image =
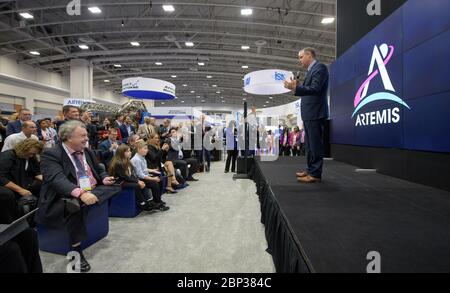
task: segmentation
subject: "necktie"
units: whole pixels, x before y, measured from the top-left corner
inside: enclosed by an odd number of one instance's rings
[[[76,152],[72,154],[73,157],[77,168],[78,170],[78,176],[80,177],[87,176],[84,164],[81,162],[78,156],[78,154],[82,154],[80,152]]]

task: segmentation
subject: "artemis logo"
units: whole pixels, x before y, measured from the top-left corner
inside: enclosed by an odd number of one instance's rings
[[[411,108],[399,97],[395,94],[395,90],[387,71],[386,66],[391,59],[395,50],[393,46],[388,46],[387,44],[383,44],[379,47],[375,45],[373,52],[369,70],[368,77],[359,89],[355,97],[354,102],[355,111],[353,112],[352,119],[365,106],[373,102],[382,100],[393,101],[409,109]],[[400,120],[400,108],[395,108],[370,113],[358,114],[355,126],[363,126],[385,124],[398,123]],[[386,91],[375,93],[367,97],[369,86],[372,79],[380,74],[385,90]],[[376,64],[379,69],[375,70],[375,64]]]

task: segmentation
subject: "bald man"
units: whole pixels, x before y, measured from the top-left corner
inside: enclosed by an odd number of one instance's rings
[[[19,143],[24,140],[28,138],[30,138],[38,141],[39,140],[37,136],[36,137],[37,131],[37,127],[34,121],[24,121],[22,125],[22,131],[19,133],[13,134],[9,136],[5,139],[4,145],[2,149],[2,152],[12,149]]]

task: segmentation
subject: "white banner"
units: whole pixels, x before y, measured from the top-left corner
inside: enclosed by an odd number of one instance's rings
[[[122,80],[122,93],[126,96],[137,99],[164,100],[168,100],[175,99],[175,93],[176,87],[174,84],[161,80],[149,78],[136,77],[138,78],[130,78]]]
[[[288,71],[275,69],[268,70],[264,70],[252,72],[244,76],[244,90],[248,93],[258,95],[270,95],[283,94],[291,91],[284,87],[284,81],[289,80],[294,77],[293,73]]]

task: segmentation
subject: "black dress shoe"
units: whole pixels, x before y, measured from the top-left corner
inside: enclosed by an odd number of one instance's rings
[[[229,173],[229,171],[225,170],[224,173]]]
[[[79,253],[80,257],[80,273],[86,273],[90,271],[91,270],[91,266],[90,265],[86,259],[83,253],[79,251],[76,251]],[[72,267],[73,271],[77,270],[76,269],[75,265],[73,266]],[[73,258],[72,261],[74,260]]]
[[[161,211],[166,211],[170,209],[170,207],[166,206],[167,205],[160,203],[162,204],[160,204],[158,209]]]
[[[188,178],[186,181],[194,182],[199,181],[199,180],[192,177]]]

